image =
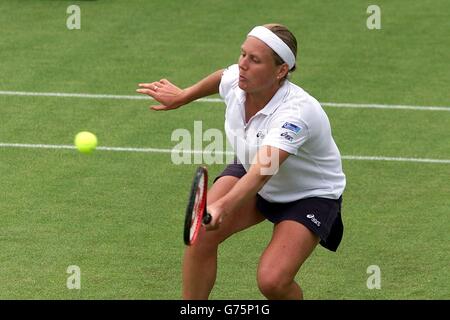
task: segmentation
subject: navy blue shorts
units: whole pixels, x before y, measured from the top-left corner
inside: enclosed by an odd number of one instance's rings
[[[336,251],[341,241],[343,234],[343,224],[341,214],[342,197],[336,200],[317,197],[307,198],[287,203],[273,203],[266,200],[258,194],[256,204],[257,208],[264,217],[275,224],[285,220],[291,220],[296,221],[305,226],[320,238],[320,244],[327,249],[332,251]],[[246,174],[244,167],[235,161],[234,163],[228,165],[225,169],[214,181],[223,176],[233,176],[239,178]]]

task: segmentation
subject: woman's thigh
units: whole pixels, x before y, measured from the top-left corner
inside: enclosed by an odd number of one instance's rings
[[[206,243],[217,244],[223,241],[234,233],[241,231],[261,222],[265,219],[259,212],[256,207],[256,196],[237,210],[227,215],[222,221],[218,229],[207,231],[203,228],[200,230],[196,244]],[[231,189],[239,180],[239,178],[231,176],[222,176],[213,185],[208,192],[207,199],[207,203],[210,204],[227,194]]]

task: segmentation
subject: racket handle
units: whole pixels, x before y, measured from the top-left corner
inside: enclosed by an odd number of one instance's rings
[[[203,221],[202,221],[205,225],[210,223],[212,219],[212,216],[208,213],[206,211],[206,213],[203,218]]]

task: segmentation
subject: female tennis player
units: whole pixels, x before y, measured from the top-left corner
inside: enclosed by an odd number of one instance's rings
[[[190,87],[182,89],[164,79],[156,82],[140,84],[137,92],[149,95],[161,104],[151,107],[155,110],[168,110],[177,108],[199,98],[219,92],[226,104],[225,129],[227,137],[235,149],[236,159],[216,179],[208,193],[206,210],[212,215],[212,222],[202,229],[195,244],[186,248],[183,265],[183,299],[207,299],[215,283],[217,267],[217,254],[219,244],[235,233],[253,226],[266,219],[274,224],[272,236],[260,258],[257,273],[257,283],[262,294],[269,299],[303,299],[303,293],[295,278],[302,265],[319,243],[330,251],[336,251],[343,235],[343,225],[341,217],[342,196],[346,182],[341,163],[340,153],[333,139],[328,117],[318,101],[301,88],[288,80],[288,75],[296,69],[297,42],[293,34],[284,26],[275,23],[252,28],[242,45],[238,63],[217,71]]]

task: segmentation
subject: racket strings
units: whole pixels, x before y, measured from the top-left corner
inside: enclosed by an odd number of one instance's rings
[[[190,241],[192,242],[196,239],[194,239],[197,235],[201,225],[201,220],[200,218],[206,204],[205,201],[206,199],[204,189],[205,184],[204,183],[204,175],[202,175],[199,180],[199,183],[197,188],[194,202],[190,232]]]
[[[208,173],[206,167],[198,167],[192,183],[191,190],[189,197],[188,205],[186,211],[185,217],[183,238],[186,245],[192,245],[195,241],[197,237],[203,222],[203,217],[206,210],[208,178]]]

